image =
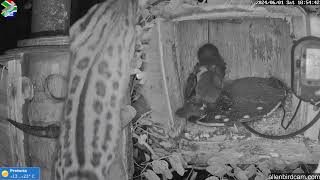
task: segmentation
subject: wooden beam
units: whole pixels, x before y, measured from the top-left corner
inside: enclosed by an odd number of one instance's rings
[[[23,122],[22,118],[23,118],[22,108],[24,103],[24,100],[22,95],[21,76],[22,76],[21,71],[21,62],[22,56],[21,54],[21,59],[16,59],[8,62],[8,89],[7,93],[8,101],[8,117],[16,121],[21,123]],[[25,166],[26,164],[25,160],[24,141],[24,136],[23,132],[19,130],[12,126],[9,126],[10,131],[11,135],[10,134],[11,139],[10,139],[13,157],[13,161],[15,166]]]

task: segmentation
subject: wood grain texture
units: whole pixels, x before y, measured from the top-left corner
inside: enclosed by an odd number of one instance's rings
[[[8,71],[4,69],[2,74],[2,70],[1,68],[0,71],[1,75],[0,84],[0,132],[0,167],[3,166],[11,166],[14,164],[13,161],[12,150],[10,144],[11,134],[9,125],[10,126],[11,126],[5,119],[8,115],[7,93],[7,81]]]
[[[10,124],[7,123],[5,119],[0,119],[0,157],[0,167],[5,167],[3,166],[9,167],[14,165],[12,153],[12,150],[10,144],[11,136],[10,138],[11,132],[9,131],[10,127],[9,129]]]
[[[5,69],[1,69],[0,67],[0,78],[1,76],[0,83],[0,116],[5,117],[7,117],[8,113],[7,112],[7,81],[8,71]]]
[[[21,61],[20,59],[16,59],[8,62],[8,79],[7,77],[8,85],[8,89],[7,93],[8,101],[8,113],[9,118],[16,120],[16,121],[21,123],[23,122],[22,107],[23,109],[24,100],[22,96],[21,87],[21,78],[20,78],[22,74],[21,67]],[[13,161],[15,166],[26,166],[25,162],[26,156],[25,158],[24,141],[24,133],[12,126],[9,126],[10,136],[10,144],[12,149]]]
[[[52,74],[58,74],[66,77],[68,72],[68,66],[69,52],[63,52],[37,53],[32,53],[25,55],[23,63],[23,76],[27,77],[32,81],[34,88],[34,97],[27,103],[23,113],[24,118],[27,123],[38,126],[43,126],[60,122],[62,118],[64,103],[63,101],[56,101],[51,98],[45,88],[46,83],[45,82],[46,77]],[[29,166],[41,167],[41,179],[51,179],[54,175],[54,162],[56,154],[56,146],[57,140],[53,139],[41,138],[33,136],[26,136],[27,142],[26,150],[29,155],[26,161]],[[55,94],[59,95],[67,87],[63,87],[64,83],[56,83],[53,85]]]
[[[210,27],[210,42],[217,46],[227,64],[228,72],[225,77],[232,79],[251,76],[266,77],[272,75],[284,81],[289,85],[290,81],[290,49],[288,48],[291,44],[291,39],[289,36],[289,26],[284,20],[278,19],[250,19],[240,20],[241,19],[233,21],[210,21],[209,25]]]
[[[176,26],[176,31],[177,51],[178,57],[177,64],[181,87],[182,91],[184,86],[185,88],[186,81],[189,75],[192,71],[194,66],[198,61],[197,56],[197,52],[200,47],[205,44],[209,42],[208,35],[208,20],[202,20],[198,21],[193,21],[179,22]]]
[[[142,89],[142,93],[146,100],[152,111],[151,117],[153,121],[160,124],[161,124],[167,131],[169,127],[167,125],[169,121],[170,117],[165,90],[163,79],[161,61],[161,55],[159,47],[160,43],[159,42],[159,32],[155,26],[152,30],[152,37],[149,43],[149,47],[145,49],[146,53],[146,62],[144,63],[143,70],[146,75],[146,79]]]
[[[291,139],[279,140],[271,140],[257,137],[246,131],[247,130],[240,126],[237,129],[233,127],[225,128],[227,127],[207,127],[196,125],[189,123],[185,131],[182,135],[180,140],[177,143],[177,147],[189,163],[198,167],[205,166],[215,161],[221,163],[226,163],[249,164],[265,160],[277,159],[278,163],[283,165],[300,162],[315,164],[320,158],[320,145],[315,141],[309,140],[300,135]],[[154,147],[155,153],[164,156],[170,155],[171,149],[161,149],[157,144]]]
[[[178,69],[178,65],[176,51],[177,47],[175,43],[174,23],[159,21],[157,25],[158,25],[158,30],[160,34],[159,42],[161,47],[160,47],[162,62],[162,67],[164,79],[164,83],[166,88],[167,95],[166,96],[169,104],[168,108],[169,108],[172,119],[169,119],[168,124],[171,130],[176,131],[174,127],[178,124],[176,120],[178,117],[175,116],[175,111],[182,105],[183,99],[183,95],[181,92],[181,85],[179,79]]]
[[[175,112],[182,104],[183,100],[180,81],[178,71],[179,67],[179,63],[177,61],[177,56],[176,51],[177,45],[175,44],[174,31],[174,27],[173,23],[164,22],[160,19],[156,24],[152,31],[152,38],[150,42],[149,46],[146,50],[146,58],[147,60],[144,65],[144,71],[146,74],[146,81],[143,87],[144,95],[146,99],[152,110],[152,120],[161,124],[165,128],[166,132],[173,130],[177,126],[176,122],[179,124],[180,121],[176,121]]]

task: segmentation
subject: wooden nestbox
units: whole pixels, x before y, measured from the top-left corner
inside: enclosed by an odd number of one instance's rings
[[[252,163],[262,158],[276,158],[284,163],[302,161],[309,163],[316,163],[320,156],[317,143],[313,144],[315,148],[311,149],[302,142],[302,136],[287,140],[270,140],[254,136],[241,127],[205,127],[196,125],[176,116],[175,111],[183,105],[183,91],[188,77],[197,61],[197,51],[204,43],[212,43],[217,47],[227,65],[226,78],[231,80],[244,77],[268,77],[273,76],[283,81],[290,87],[291,74],[291,47],[294,40],[310,34],[309,16],[302,8],[294,6],[250,6],[246,1],[239,1],[226,5],[225,2],[209,1],[213,3],[202,6],[189,6],[177,5],[175,10],[171,5],[160,12],[165,15],[163,19],[158,19],[153,29],[149,46],[146,51],[146,61],[144,67],[144,71],[147,77],[143,86],[143,94],[151,108],[151,120],[158,126],[163,128],[166,134],[176,138],[168,141],[172,146],[154,146],[156,154],[166,154],[175,149],[181,152],[189,158],[189,162],[198,165],[203,165],[213,159],[217,158],[226,163],[238,163],[243,164]],[[308,105],[303,104],[293,124],[288,130],[283,130],[280,124],[282,114],[280,110],[264,120],[251,124],[255,129],[263,133],[275,135],[287,134],[301,128],[314,116]],[[289,116],[293,114],[298,101],[293,95],[287,102],[287,107]],[[159,132],[155,126],[154,132]]]

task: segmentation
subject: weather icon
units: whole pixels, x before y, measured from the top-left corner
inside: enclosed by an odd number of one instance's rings
[[[7,170],[3,170],[1,173],[2,177],[8,177],[9,173]]]

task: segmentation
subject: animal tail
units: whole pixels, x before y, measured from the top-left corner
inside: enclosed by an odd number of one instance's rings
[[[11,124],[22,131],[27,134],[33,135],[38,137],[53,138],[58,138],[60,133],[60,126],[56,125],[52,125],[41,127],[43,126],[34,126],[28,125],[21,123],[19,123],[11,119],[7,119],[9,118],[5,119]]]

